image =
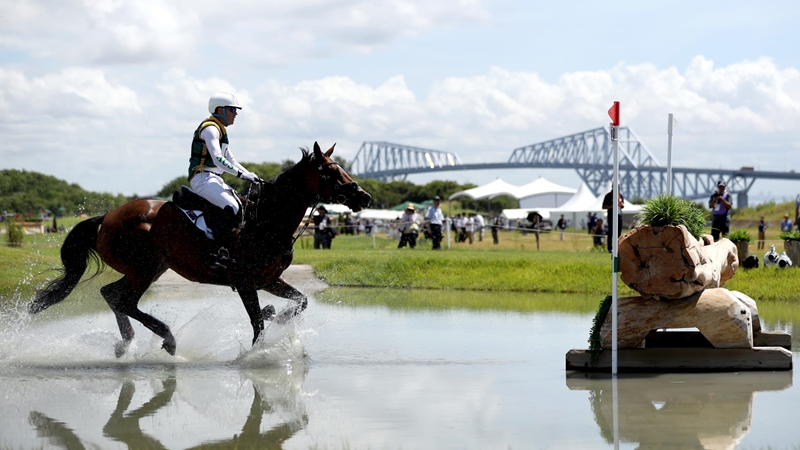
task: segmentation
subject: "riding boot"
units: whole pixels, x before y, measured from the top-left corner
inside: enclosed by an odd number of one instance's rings
[[[217,229],[214,232],[214,239],[220,246],[216,254],[213,254],[214,260],[210,266],[215,269],[229,269],[234,267],[236,263],[231,254],[235,244],[236,232],[238,228],[238,219],[231,206],[226,206],[222,213]]]

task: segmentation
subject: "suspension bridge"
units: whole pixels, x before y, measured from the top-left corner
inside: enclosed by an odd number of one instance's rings
[[[361,178],[372,178],[385,181],[404,180],[408,175],[448,171],[471,170],[536,168],[547,169],[573,169],[596,196],[604,193],[613,178],[613,156],[609,129],[602,127],[590,130],[527,146],[514,149],[507,161],[494,163],[464,163],[455,152],[434,150],[385,142],[364,142],[353,160],[352,175]],[[746,208],[749,189],[757,179],[800,180],[800,174],[793,172],[758,171],[747,166],[736,169],[712,169],[672,167],[672,193],[688,200],[703,199],[716,190],[717,180],[724,179],[730,192],[737,195],[737,206]],[[649,198],[667,192],[668,175],[666,166],[661,164],[653,154],[630,127],[619,127],[619,177],[621,190],[630,198],[638,197]]]

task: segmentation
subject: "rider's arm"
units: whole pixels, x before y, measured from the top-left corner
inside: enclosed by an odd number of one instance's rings
[[[243,172],[238,169],[229,161],[225,158],[219,144],[220,134],[219,130],[214,126],[209,125],[202,129],[199,137],[204,141],[211,157],[211,159],[218,168],[228,173],[238,177],[242,176]]]
[[[239,171],[243,174],[247,174],[252,173],[238,162],[234,157],[234,156],[230,149],[229,145],[223,149],[223,158],[229,161],[233,165],[235,169]]]

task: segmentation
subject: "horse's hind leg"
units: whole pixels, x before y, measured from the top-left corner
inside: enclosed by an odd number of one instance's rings
[[[162,346],[169,354],[174,356],[176,348],[176,341],[168,326],[152,316],[138,309],[138,301],[150,283],[136,283],[144,285],[138,288],[132,286],[127,275],[116,282],[103,287],[101,293],[115,314],[123,341],[114,348],[117,358],[121,356],[134,336],[134,332],[128,317],[132,318],[140,322],[154,333],[164,339]]]
[[[291,300],[295,303],[288,306],[275,316],[274,308],[271,308],[271,316],[267,316],[267,312],[271,305],[269,305],[262,310],[264,314],[264,320],[275,320],[279,323],[284,323],[293,317],[297,316],[306,309],[308,301],[306,296],[301,292],[287,283],[281,277],[277,279],[261,288],[267,292],[277,296]]]

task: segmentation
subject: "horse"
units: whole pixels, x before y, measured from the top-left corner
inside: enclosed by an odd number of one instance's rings
[[[131,201],[105,214],[79,222],[66,237],[61,249],[62,274],[36,293],[27,310],[32,314],[38,313],[65,299],[80,281],[91,260],[97,265],[96,276],[108,266],[123,274],[122,278],[101,288],[100,292],[115,316],[122,338],[115,346],[116,357],[123,356],[135,334],[129,318],[135,319],[164,340],[161,347],[174,357],[176,350],[176,340],[167,324],[138,309],[138,303],[144,292],[169,268],[190,281],[231,287],[241,298],[253,329],[253,345],[264,328],[264,322],[271,320],[284,322],[303,312],[307,305],[307,297],[280,277],[293,260],[293,245],[299,234],[295,235],[305,215],[308,206],[322,202],[343,204],[356,212],[369,205],[372,197],[331,158],[335,145],[324,153],[315,141],[313,152],[301,147],[302,160],[266,183],[254,183],[261,191],[253,201],[243,203],[245,224],[237,234],[231,253],[237,264],[227,268],[212,268],[208,258],[216,249],[214,242],[206,237],[173,202],[153,199],[139,199]],[[257,290],[262,290],[290,301],[289,306],[276,315],[272,304],[260,309]]]

